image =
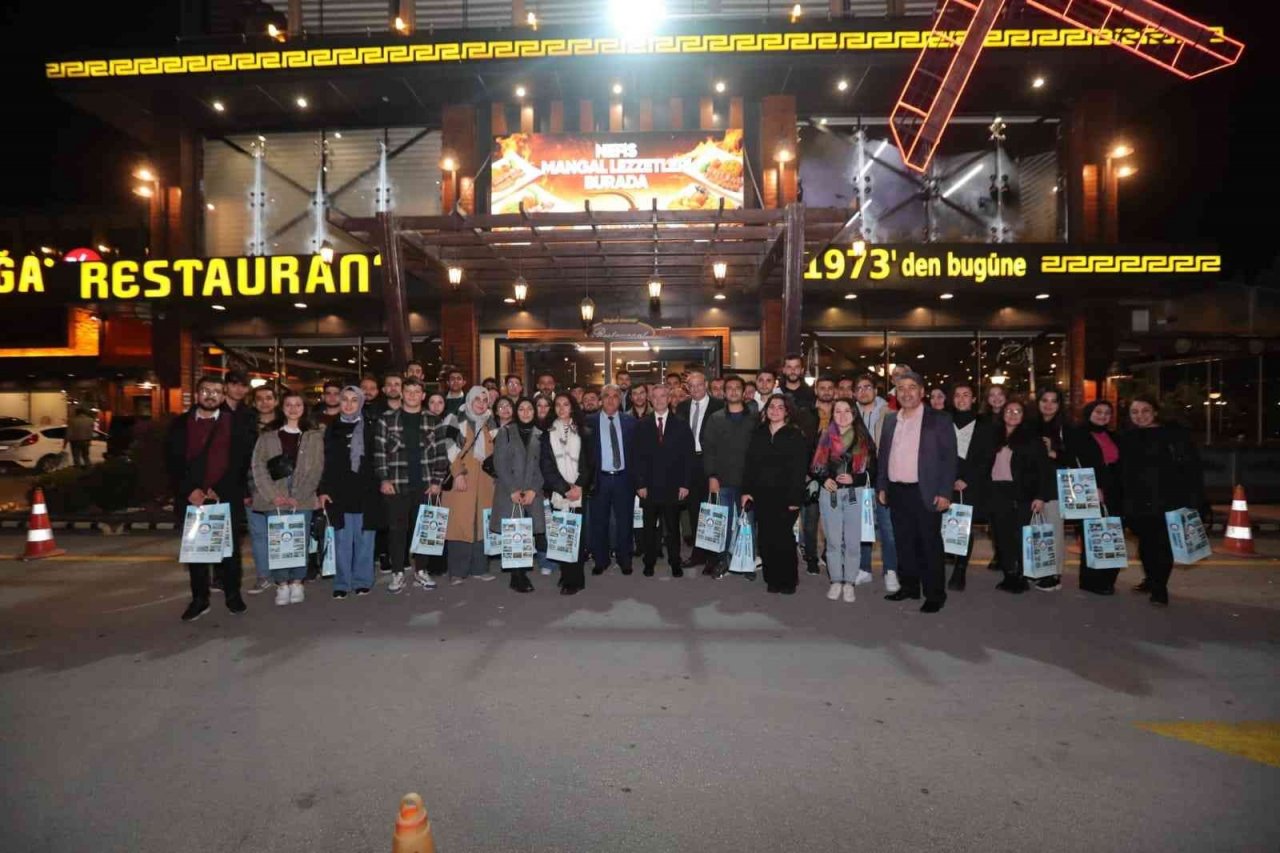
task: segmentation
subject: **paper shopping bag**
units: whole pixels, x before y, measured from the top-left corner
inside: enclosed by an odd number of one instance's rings
[[[231,553],[231,506],[225,502],[200,506],[188,506],[185,514],[179,561],[183,563],[207,564],[220,562]]]
[[[952,503],[948,509],[942,514],[941,522],[944,553],[963,557],[968,555],[972,529],[973,507],[962,503]]]
[[[865,543],[872,543],[876,542],[875,519],[875,509],[876,493],[875,489],[867,487],[860,487],[855,490],[855,495],[859,503],[861,514],[860,542]]]
[[[411,541],[410,553],[431,556],[443,556],[448,525],[449,508],[433,503],[425,503],[420,505]]]
[[[547,559],[563,563],[573,563],[578,562],[582,527],[582,516],[570,510],[555,511],[548,516],[547,529]]]
[[[1044,522],[1043,516],[1038,513],[1032,517],[1032,523],[1022,528],[1023,576],[1036,579],[1058,575],[1056,547],[1053,525]]]
[[[1083,525],[1084,539],[1083,544],[1087,569],[1125,569],[1128,563],[1128,556],[1122,521],[1119,517],[1105,517],[1084,520]]]
[[[1065,519],[1102,518],[1101,499],[1098,488],[1096,474],[1093,468],[1072,468],[1056,470],[1057,490],[1060,514]]]
[[[725,550],[728,528],[729,507],[719,504],[718,496],[713,495],[711,501],[700,504],[695,542],[695,546],[715,554],[720,554]]]
[[[513,569],[532,568],[535,551],[534,529],[532,518],[524,517],[520,506],[515,506],[515,517],[501,519],[500,523],[502,544],[501,557],[501,569]]]
[[[1167,528],[1174,560],[1178,564],[1192,564],[1208,557],[1212,552],[1208,536],[1198,511],[1188,508],[1183,508],[1165,512]]]

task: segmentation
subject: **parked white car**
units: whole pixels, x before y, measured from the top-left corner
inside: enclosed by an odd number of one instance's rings
[[[0,468],[18,467],[43,473],[69,466],[72,461],[69,447],[64,451],[63,446],[67,427],[63,425],[43,427],[29,425],[0,428]],[[107,434],[95,431],[95,436],[90,445],[90,463],[95,464],[103,462],[107,445]]]

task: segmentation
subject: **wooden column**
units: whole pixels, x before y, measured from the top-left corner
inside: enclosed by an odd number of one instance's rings
[[[1072,413],[1078,418],[1084,403],[1085,375],[1086,320],[1083,310],[1076,309],[1072,315],[1068,344],[1070,361],[1069,374],[1069,406]]]
[[[796,108],[794,95],[771,95],[762,98],[759,138],[759,149],[767,185],[769,172],[773,172],[777,194],[776,203],[768,204],[769,191],[765,189],[766,207],[782,207],[795,200],[796,190],[797,147],[796,142]],[[779,170],[777,154],[784,150],[790,153],[791,159]],[[783,180],[777,180],[780,171]]]
[[[549,132],[554,133],[564,133],[564,105],[563,101],[557,100],[550,103],[549,114]]]
[[[1100,235],[1100,192],[1101,184],[1099,166],[1091,163],[1083,166],[1081,170],[1081,179],[1078,184],[1079,188],[1078,204],[1080,226],[1074,237],[1078,240],[1087,243],[1098,242]]]
[[[456,294],[441,305],[441,343],[442,357],[445,363],[456,365],[466,377],[469,385],[478,384],[481,378],[478,374],[480,366],[479,351],[478,310],[475,301],[463,294]]]
[[[786,208],[785,223],[783,309],[783,354],[801,352],[802,294],[804,267],[805,225],[805,207],[802,203],[792,202]]]
[[[1065,164],[1063,171],[1067,178],[1068,232],[1072,242],[1098,242],[1110,230],[1109,226],[1103,172],[1107,150],[1117,141],[1118,101],[1115,92],[1094,90],[1086,93],[1073,105],[1067,119],[1067,132],[1063,138],[1062,160]]]
[[[412,0],[399,0],[397,15],[406,23],[406,30],[400,34],[407,35],[412,35],[416,30],[416,3]],[[390,21],[392,31],[400,33],[394,29],[394,21]]]
[[[473,105],[445,105],[442,115],[442,156],[452,157],[457,167],[456,177],[445,170],[441,169],[442,209],[447,212],[453,210],[454,192],[465,189],[478,169],[477,146],[476,110]],[[461,207],[465,213],[474,213],[474,199],[462,191]]]
[[[407,298],[401,254],[398,240],[395,235],[397,227],[395,215],[388,213],[377,213],[379,228],[375,238],[378,250],[382,257],[382,291],[385,328],[387,332],[392,366],[401,370],[412,357],[411,340],[408,315]]]
[[[622,132],[624,127],[623,116],[623,102],[619,99],[615,99],[609,104],[608,125],[609,131],[613,133]]]
[[[706,131],[715,129],[714,112],[714,100],[710,97],[702,97],[699,102],[699,129]]]
[[[682,130],[684,126],[683,107],[683,99],[679,97],[671,97],[669,100],[668,109],[669,113],[668,120],[668,128],[671,130]]]
[[[637,123],[635,129],[639,131],[652,131],[654,127],[653,104],[651,98],[643,98],[639,101]]]
[[[521,132],[531,134],[535,132],[535,117],[533,104],[522,104],[520,107],[520,126]]]
[[[784,308],[783,299],[777,296],[766,296],[761,299],[760,362],[761,367],[771,366],[776,368],[780,366],[785,352],[784,343]]]
[[[595,131],[593,108],[593,102],[590,100],[581,100],[579,103],[579,132],[586,133],[590,133]]]

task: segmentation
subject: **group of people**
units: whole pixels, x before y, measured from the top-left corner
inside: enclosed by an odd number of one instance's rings
[[[750,518],[757,564],[770,593],[795,594],[801,559],[810,575],[828,574],[828,599],[854,603],[858,586],[872,582],[872,539],[880,546],[882,581],[887,600],[923,599],[922,612],[939,612],[951,591],[964,590],[970,554],[954,557],[948,580],[940,518],[953,502],[966,504],[989,523],[1000,590],[1018,594],[1031,587],[1023,573],[1020,531],[1037,515],[1053,526],[1059,573],[1034,582],[1040,591],[1059,589],[1066,533],[1056,494],[1055,468],[1093,468],[1104,501],[1137,535],[1145,579],[1139,588],[1164,605],[1172,561],[1163,512],[1203,502],[1198,457],[1186,431],[1160,424],[1156,401],[1138,396],[1129,405],[1130,428],[1116,434],[1113,404],[1101,399],[1086,405],[1081,423],[1070,423],[1061,392],[1047,388],[1026,404],[992,385],[980,412],[977,387],[963,381],[937,395],[905,365],[895,369],[883,396],[876,376],[806,378],[804,358],[791,354],[780,368],[710,379],[700,370],[668,374],[662,382],[633,384],[626,370],[603,388],[559,388],[552,373],[539,374],[530,395],[517,375],[472,386],[458,369],[445,371],[438,391],[428,391],[421,363],[355,384],[326,383],[314,408],[297,391],[250,386],[241,372],[200,379],[193,408],[172,422],[165,451],[178,513],[210,501],[227,502],[236,518],[231,555],[214,566],[189,565],[192,600],[182,618],[190,622],[209,610],[211,587],[220,586],[231,613],[243,613],[239,530],[249,530],[257,575],[249,595],[274,590],[276,605],[301,603],[310,566],[269,572],[267,522],[273,513],[322,514],[334,533],[334,599],[369,594],[379,568],[390,577],[388,592],[435,588],[441,575],[454,584],[494,579],[485,543],[507,517],[530,518],[538,552],[532,569],[510,569],[510,586],[519,593],[533,591],[531,573],[559,574],[559,592],[570,596],[585,588],[587,564],[599,576],[615,565],[628,576],[638,555],[645,576],[653,576],[663,554],[674,578],[693,568],[715,578],[727,576],[739,513]],[[414,555],[409,541],[422,504],[439,504],[449,509],[443,556]],[[726,507],[729,533],[722,548],[683,555],[705,502]],[[581,546],[573,561],[547,557],[548,511],[581,515]],[[1103,595],[1114,592],[1117,570],[1088,569],[1081,555],[1080,588]]]

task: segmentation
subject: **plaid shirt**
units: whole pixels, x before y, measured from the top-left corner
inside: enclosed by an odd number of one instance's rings
[[[383,411],[376,423],[374,457],[375,470],[379,481],[390,481],[398,492],[403,492],[409,485],[408,463],[408,453],[404,439],[401,421],[401,409]],[[429,486],[442,484],[449,471],[447,440],[440,428],[428,424],[429,415],[424,410],[422,435],[423,461],[422,481]]]

